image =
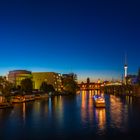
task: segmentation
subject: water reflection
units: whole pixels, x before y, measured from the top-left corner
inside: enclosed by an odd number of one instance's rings
[[[126,103],[131,105],[132,107],[132,98],[133,100],[132,96],[128,96],[124,97],[126,98]]]
[[[57,115],[61,120],[63,117],[63,101],[61,96],[55,96],[53,99],[53,109],[56,110]]]
[[[84,126],[87,127],[87,124],[91,126],[93,125],[94,112],[93,109],[93,97],[94,93],[91,89],[91,91],[82,91],[81,94],[81,119]],[[88,117],[88,121],[87,119]]]
[[[82,91],[81,96],[81,112],[82,122],[85,123],[86,123],[86,99],[87,95],[86,97],[86,91]]]
[[[106,112],[105,108],[96,108],[95,112],[96,116],[97,123],[99,130],[99,131],[103,131],[105,129],[106,121]]]
[[[92,123],[93,119],[93,91],[89,91],[88,105],[88,110],[90,123]]]
[[[22,107],[23,117],[23,124],[25,124],[26,118],[26,105],[27,104],[23,103],[23,109]]]
[[[47,100],[41,100],[19,104],[15,104],[13,109],[8,109],[0,110],[0,128],[7,133],[4,134],[5,138],[14,137],[15,139],[15,134],[22,138],[22,134],[25,134],[27,139],[49,139],[48,137],[56,139],[74,139],[79,136],[79,139],[83,138],[88,139],[94,139],[94,136],[111,135],[115,134],[116,136],[120,132],[124,134],[124,132],[131,132],[130,126],[132,126],[138,130],[140,127],[140,120],[139,122],[140,115],[140,111],[139,107],[140,103],[140,99],[134,98],[128,96],[124,97],[119,97],[112,95],[105,95],[106,103],[106,108],[96,108],[94,105],[93,95],[96,93],[93,91],[81,91],[81,93],[75,96],[57,96],[51,97]]]
[[[110,95],[110,109],[111,123],[111,127],[115,128],[119,128],[120,129],[124,128],[127,123],[128,119],[128,108],[127,104],[126,104],[122,102],[120,97],[117,97],[113,95]]]
[[[49,99],[49,111],[51,114],[52,110],[52,102],[50,97]]]
[[[104,134],[106,127],[106,108],[96,108],[94,107],[94,103],[93,96],[96,94],[100,94],[100,92],[96,93],[98,92],[92,90],[90,91],[81,91],[81,117],[82,123],[84,128],[89,128],[87,129],[93,128],[97,126],[98,130],[97,128],[97,133],[100,135]]]
[[[94,106],[93,95],[96,94],[94,91],[82,91],[81,94],[81,117],[82,123],[84,127],[90,127],[95,126],[94,121],[96,122],[98,129],[98,133],[101,134],[105,133],[105,131],[109,125],[112,128],[117,128],[121,130],[125,130],[126,129],[123,129],[127,127],[128,117],[128,105],[127,100],[129,100],[129,104],[132,104],[132,97],[127,97],[126,102],[119,97],[117,97],[113,95],[108,96],[106,96],[110,98],[106,99],[106,105],[108,105],[104,108],[95,108]],[[107,121],[107,117],[108,119],[110,121]],[[101,94],[100,92],[99,94]]]

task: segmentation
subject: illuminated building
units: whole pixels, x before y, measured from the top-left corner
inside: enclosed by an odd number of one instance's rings
[[[23,70],[12,70],[14,71],[9,71],[8,77],[8,81],[14,84],[16,87],[19,86],[22,80],[28,78],[32,78],[32,74],[31,71]]]
[[[127,75],[126,79],[126,83],[130,85],[133,85],[138,83],[138,76],[136,75]]]
[[[77,81],[77,75],[73,73],[68,73],[70,74],[62,74],[62,79],[69,78],[74,79],[72,80]]]
[[[44,83],[44,81],[48,84],[54,85],[53,86],[56,91],[61,91],[61,85],[62,87],[61,80],[61,75],[59,73],[51,72],[34,72],[32,73],[34,85],[35,90],[36,89],[40,89],[40,87],[43,81]]]

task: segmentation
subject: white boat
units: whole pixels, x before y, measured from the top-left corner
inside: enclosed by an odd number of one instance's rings
[[[105,98],[102,96],[96,95],[92,98],[94,98],[94,101],[95,107],[105,107]]]

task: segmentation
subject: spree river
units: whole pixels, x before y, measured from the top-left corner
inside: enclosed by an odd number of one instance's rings
[[[83,91],[75,96],[59,96],[51,97],[46,100],[36,100],[36,101],[17,104],[14,104],[14,108],[0,109],[0,139],[9,140],[13,139],[16,140],[27,140],[36,139],[40,140],[44,139],[48,140],[57,139],[65,140],[78,139],[86,140],[102,138],[128,138],[133,139],[140,134],[140,98],[125,96],[127,97],[120,97],[113,95],[105,95],[106,104],[106,108],[95,108],[93,102],[93,91]]]

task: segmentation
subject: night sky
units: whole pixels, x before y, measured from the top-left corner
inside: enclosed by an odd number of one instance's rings
[[[104,79],[112,78],[121,79],[123,72],[125,53],[127,54],[128,72],[130,74],[136,74],[140,65],[140,61],[139,57],[140,53],[140,5],[139,0],[87,0],[22,0],[5,0],[0,2],[0,52],[1,50],[0,59],[0,74],[4,74],[13,69],[25,69],[35,71],[51,71],[65,73],[73,72],[78,74],[79,80],[88,76],[95,80],[99,78]]]

